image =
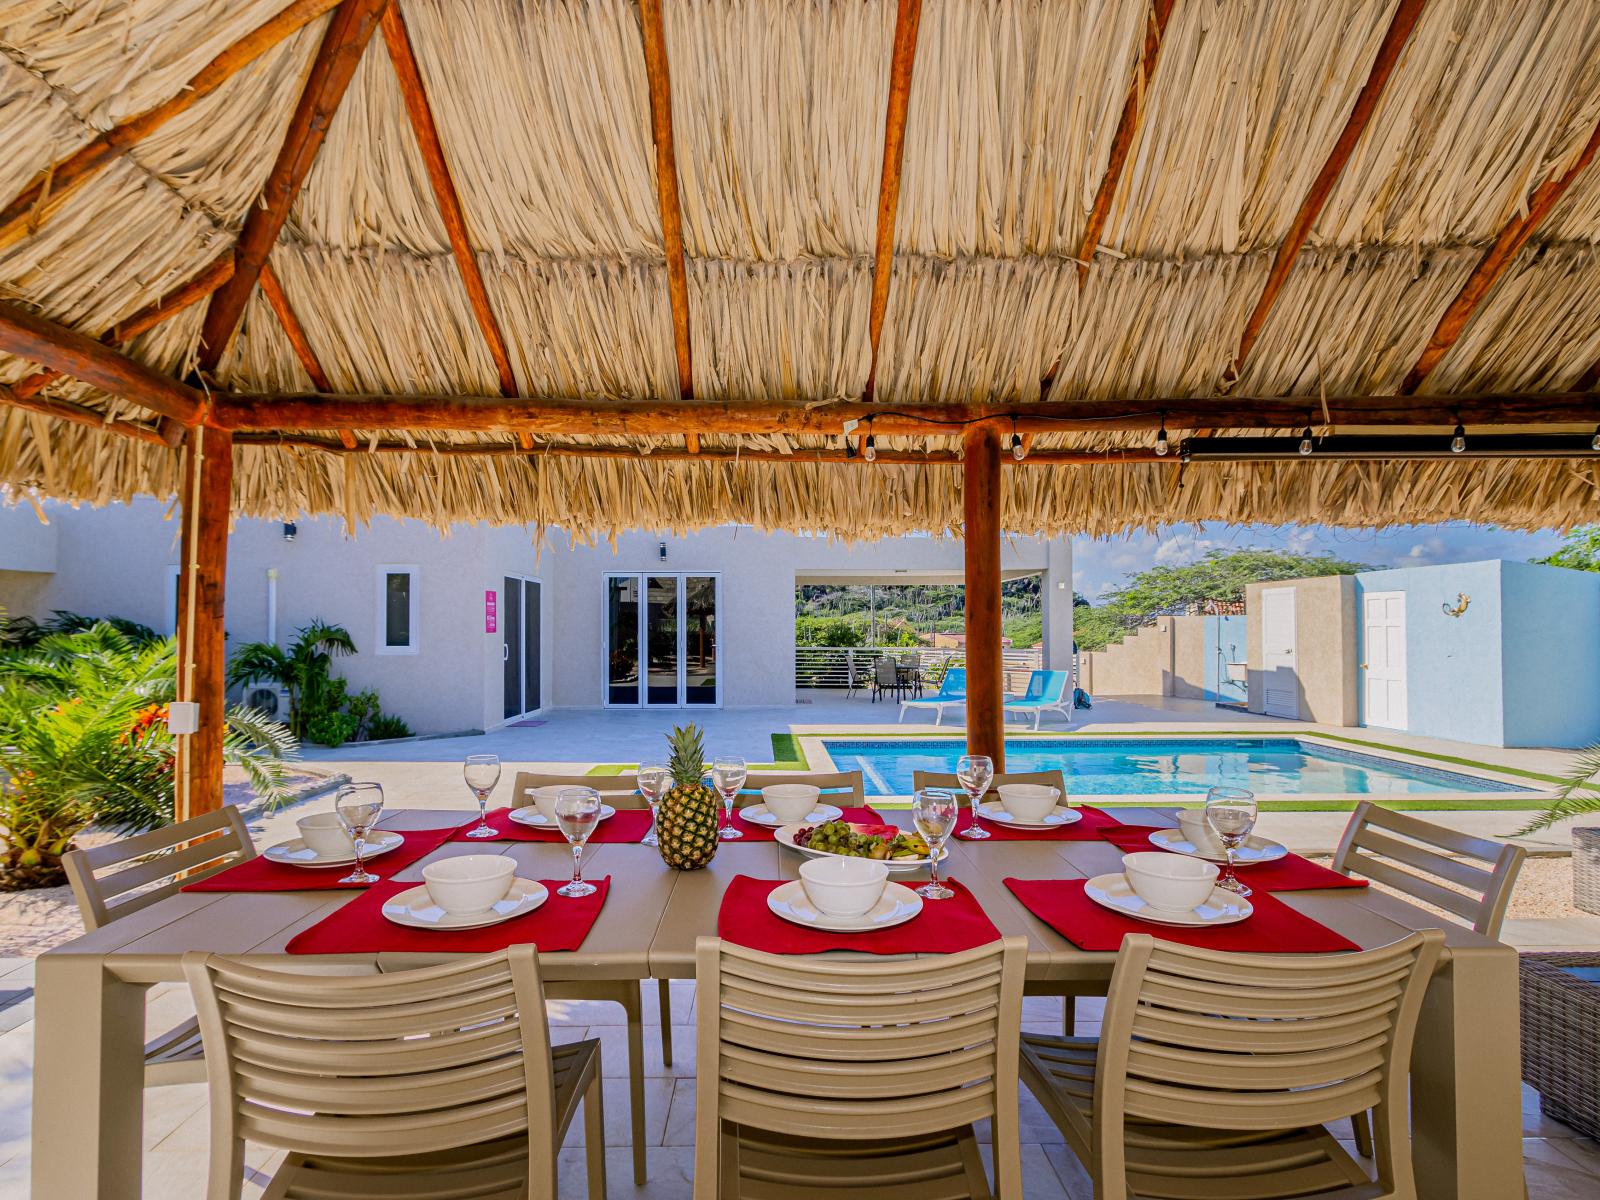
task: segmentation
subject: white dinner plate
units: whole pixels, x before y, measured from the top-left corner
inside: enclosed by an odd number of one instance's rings
[[[986,801],[978,806],[978,813],[982,818],[1008,827],[1026,829],[1048,829],[1068,826],[1082,820],[1082,813],[1065,805],[1059,805],[1038,822],[1029,822],[1018,819],[1005,810],[1000,801]]]
[[[737,810],[740,817],[749,823],[777,829],[787,823],[767,810],[765,803],[757,803]],[[808,825],[825,823],[839,818],[843,815],[841,809],[832,805],[819,803],[817,807],[799,823]]]
[[[1196,846],[1185,837],[1180,827],[1153,831],[1149,836],[1149,841],[1159,849],[1223,864],[1226,860],[1225,854],[1219,850],[1214,851]],[[1284,844],[1251,835],[1235,852],[1234,865],[1240,867],[1262,864],[1282,859],[1289,853]]]
[[[534,806],[525,806],[510,809],[509,820],[533,828],[560,831],[556,823],[550,821]],[[603,821],[615,815],[617,810],[609,805],[601,803],[597,821]]]
[[[783,826],[777,829],[774,836],[776,841],[809,857],[833,857],[852,858],[861,856],[843,855],[829,851],[817,850],[795,844],[794,837],[798,831],[806,826],[799,824]],[[928,856],[914,859],[907,858],[878,860],[883,861],[891,873],[908,873],[929,867],[931,863]],[[943,861],[950,853],[948,846],[942,849],[938,861]]]
[[[768,894],[768,907],[777,916],[798,925],[834,932],[864,932],[892,927],[910,920],[920,912],[923,906],[922,898],[909,888],[892,882],[886,884],[884,891],[877,904],[864,915],[851,917],[829,916],[818,911],[808,897],[801,881],[795,880],[783,884]]]
[[[354,850],[334,855],[324,855],[308,847],[302,839],[297,838],[268,847],[263,853],[263,857],[280,864],[312,868],[324,868],[350,865],[355,862]],[[379,830],[368,841],[363,857],[368,860],[399,847],[405,841],[399,832]]]
[[[544,903],[548,897],[548,888],[536,881],[518,877],[512,880],[507,895],[485,912],[468,915],[450,915],[433,903],[424,884],[396,894],[383,904],[382,912],[387,919],[401,925],[417,928],[445,930],[473,929],[497,924],[532,911]]]
[[[1092,900],[1111,910],[1142,921],[1169,926],[1204,927],[1228,925],[1244,920],[1254,912],[1248,900],[1217,887],[1205,903],[1188,912],[1153,909],[1137,896],[1123,873],[1117,872],[1097,876],[1086,881],[1085,893]]]

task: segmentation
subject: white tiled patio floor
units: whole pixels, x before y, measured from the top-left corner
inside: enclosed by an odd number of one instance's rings
[[[556,1041],[596,1037],[602,1041],[607,1136],[608,1194],[613,1200],[687,1200],[691,1193],[694,1117],[694,1061],[693,985],[685,981],[674,984],[674,1038],[677,1060],[671,1069],[661,1064],[653,988],[645,988],[646,1101],[649,1181],[642,1189],[632,1184],[624,1038],[615,1006],[600,1003],[552,1002],[550,1016]],[[146,1091],[144,1172],[146,1200],[198,1200],[204,1194],[207,1136],[205,1085],[196,1084]],[[0,1199],[19,1200],[29,1196],[29,1121],[32,1055],[32,999],[22,998],[0,1012],[0,1068]],[[1600,1144],[1539,1116],[1536,1095],[1525,1087],[1523,1113],[1524,1152],[1530,1200],[1593,1200],[1600,1195]],[[1087,1177],[1044,1114],[1024,1091],[1022,1101],[1024,1190],[1028,1200],[1092,1200]],[[585,1200],[581,1118],[570,1134],[561,1156],[561,1197]],[[152,1028],[169,1026],[186,1012],[188,1000],[179,984],[154,989],[150,1006]],[[1060,1030],[1060,1001],[1047,998],[1026,999],[1023,1028],[1052,1033]],[[279,1156],[257,1151],[247,1157],[246,1198],[261,1195]],[[0,960],[0,1005],[7,991],[30,988],[33,964],[26,960]],[[1087,1009],[1080,1014],[1086,1022],[1095,1014]]]

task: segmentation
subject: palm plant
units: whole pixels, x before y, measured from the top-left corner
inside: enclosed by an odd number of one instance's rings
[[[1554,802],[1517,834],[1524,836],[1547,828],[1568,817],[1600,813],[1600,749],[1600,745],[1592,745],[1578,755],[1571,770],[1563,779]]]
[[[296,739],[304,738],[307,716],[322,709],[333,686],[330,671],[333,657],[357,653],[353,638],[343,627],[317,620],[298,630],[296,639],[286,651],[272,643],[252,642],[240,646],[227,667],[227,681],[230,686],[246,686],[266,682],[282,687],[288,695],[290,730]]]
[[[95,824],[121,833],[149,829],[173,820],[175,746],[163,720],[177,683],[175,643],[169,638],[140,644],[107,623],[80,633],[50,635],[28,650],[0,651],[0,889],[47,886],[64,881],[60,860],[86,825]],[[236,707],[227,714],[224,760],[242,766],[257,793],[270,804],[284,799],[289,763],[298,749],[287,729],[254,710]]]

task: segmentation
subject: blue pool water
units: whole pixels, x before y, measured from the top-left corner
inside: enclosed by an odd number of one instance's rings
[[[1013,773],[1061,768],[1066,774],[1070,793],[1077,796],[1202,793],[1214,785],[1246,787],[1260,795],[1342,796],[1346,795],[1411,796],[1445,793],[1526,791],[1530,790],[1461,774],[1280,737],[1221,737],[1211,738],[1099,737],[1007,741],[1006,768]],[[862,770],[868,795],[907,795],[912,792],[914,771],[953,772],[966,747],[960,739],[824,740],[824,745],[839,770]]]

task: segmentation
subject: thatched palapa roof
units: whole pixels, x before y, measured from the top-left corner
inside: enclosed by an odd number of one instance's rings
[[[251,515],[327,512],[562,524],[581,534],[726,521],[863,536],[960,523],[960,421],[1015,414],[1030,457],[1006,472],[1005,526],[1018,531],[1101,533],[1173,520],[1387,523],[1469,518],[1528,528],[1593,518],[1600,472],[1594,457],[1178,459],[1184,434],[1345,435],[1519,430],[1595,432],[1600,323],[1600,6],[1579,0],[393,0],[0,0],[0,349],[0,481],[93,502],[174,490],[183,413],[236,430],[235,509]],[[873,414],[877,460],[842,462],[844,419]],[[1175,453],[1150,453],[1164,423]]]

